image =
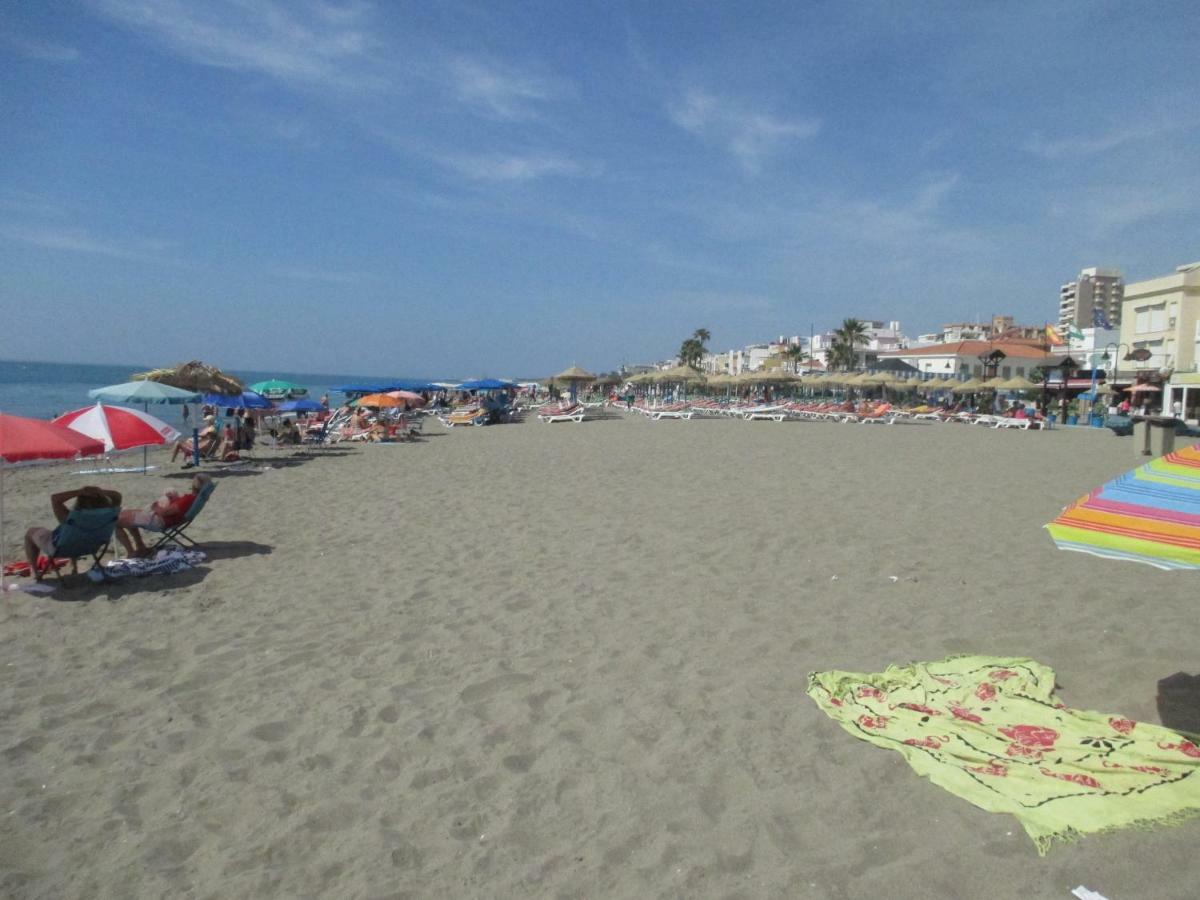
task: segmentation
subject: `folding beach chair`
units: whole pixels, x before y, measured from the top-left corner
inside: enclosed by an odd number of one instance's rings
[[[75,509],[70,512],[66,520],[53,531],[55,554],[50,560],[50,567],[61,581],[60,565],[56,563],[56,558],[70,559],[73,573],[77,571],[77,559],[92,557],[93,569],[104,575],[101,559],[109,549],[114,533],[120,511],[118,506],[105,508]]]
[[[217,484],[209,482],[198,492],[196,497],[180,522],[162,529],[146,528],[146,530],[160,532],[162,536],[149,548],[152,553],[158,550],[165,544],[174,543],[182,547],[196,547],[197,543],[183,534],[204,507],[215,488]]]

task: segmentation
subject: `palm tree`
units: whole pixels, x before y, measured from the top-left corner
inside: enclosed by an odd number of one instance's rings
[[[852,346],[844,341],[839,337],[835,337],[830,346],[827,361],[830,370],[841,369],[850,370],[854,365],[854,355]]]
[[[698,369],[701,361],[707,350],[705,343],[711,336],[708,330],[704,328],[698,328],[691,337],[682,342],[679,354],[681,364]]]
[[[796,372],[798,373],[800,364],[804,359],[807,354],[805,350],[801,344],[795,344],[788,347],[783,353],[784,356],[792,361]]]
[[[856,359],[854,351],[856,346],[867,342],[867,330],[864,323],[854,318],[848,318],[843,320],[842,326],[834,331],[835,340],[831,349],[836,353],[838,349],[838,344],[842,344],[840,358],[848,369],[855,367]]]

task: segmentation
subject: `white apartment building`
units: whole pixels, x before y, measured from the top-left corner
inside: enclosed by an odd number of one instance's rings
[[[880,353],[893,351],[908,345],[908,340],[902,332],[899,321],[860,320],[864,323],[866,341],[855,347],[856,367],[863,368],[877,361]],[[810,350],[812,358],[816,360],[823,366],[827,366],[829,353],[836,337],[832,330],[813,336]]]
[[[1129,351],[1143,349],[1150,352],[1149,359],[1139,362],[1121,360],[1120,373],[1132,376],[1150,370],[1172,370],[1178,372],[1195,372],[1200,361],[1200,261],[1178,267],[1174,273],[1130,284],[1126,287],[1124,316],[1119,337]]]
[[[1082,269],[1077,279],[1061,286],[1060,292],[1058,325],[1060,329],[1096,327],[1105,324],[1097,314],[1098,310],[1112,327],[1121,324],[1124,287],[1120,270],[1112,268],[1091,267]]]

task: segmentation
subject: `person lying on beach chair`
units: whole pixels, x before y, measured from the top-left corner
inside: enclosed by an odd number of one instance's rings
[[[197,474],[191,480],[191,492],[184,494],[168,491],[147,509],[125,509],[119,515],[116,536],[129,557],[146,557],[151,551],[142,538],[140,528],[164,533],[184,522],[193,506],[202,494],[210,490],[213,483],[207,474]]]
[[[204,417],[205,427],[199,431],[199,449],[201,458],[208,458],[216,448],[218,440],[217,430],[215,426],[215,419],[211,414]],[[170,462],[175,462],[181,453],[185,460],[190,459],[193,451],[193,444],[191,438],[184,438],[175,444]]]
[[[71,561],[73,573],[77,572],[77,559],[91,555],[97,567],[111,540],[119,515],[122,498],[121,493],[92,486],[85,486],[80,489],[56,493],[50,497],[53,512],[59,524],[56,528],[32,527],[26,533],[24,540],[25,555],[35,579],[40,582],[44,576],[38,565],[39,552],[49,560],[49,567],[58,574],[57,558],[66,558]],[[75,500],[73,508],[68,509],[66,503]]]

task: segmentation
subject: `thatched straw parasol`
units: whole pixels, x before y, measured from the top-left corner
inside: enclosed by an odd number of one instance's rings
[[[610,385],[622,383],[623,378],[615,373],[608,373],[610,374],[600,376],[595,379],[595,383],[598,385]]]
[[[935,378],[919,383],[918,389],[927,393],[932,393],[941,390],[948,390],[953,388],[955,383],[952,380],[943,378]]]
[[[1019,391],[1038,390],[1042,385],[1033,382],[1021,376],[1014,376],[1014,377],[998,382],[993,383],[996,388],[1002,390]]]
[[[652,373],[652,381],[660,383],[676,383],[699,382],[705,381],[705,376],[689,366],[681,365],[673,368]]]
[[[953,386],[952,391],[955,393],[974,393],[984,389],[985,383],[981,380],[977,378],[972,378],[965,382],[959,383]]]
[[[132,380],[147,380],[194,392],[216,394],[224,396],[240,396],[244,389],[243,382],[236,377],[223,372],[215,366],[211,366],[198,361],[191,361],[174,367],[162,368],[132,375]]]
[[[554,376],[551,380],[555,382],[569,383],[574,382],[588,382],[596,380],[596,376],[581,369],[576,366],[572,366],[566,370]]]

